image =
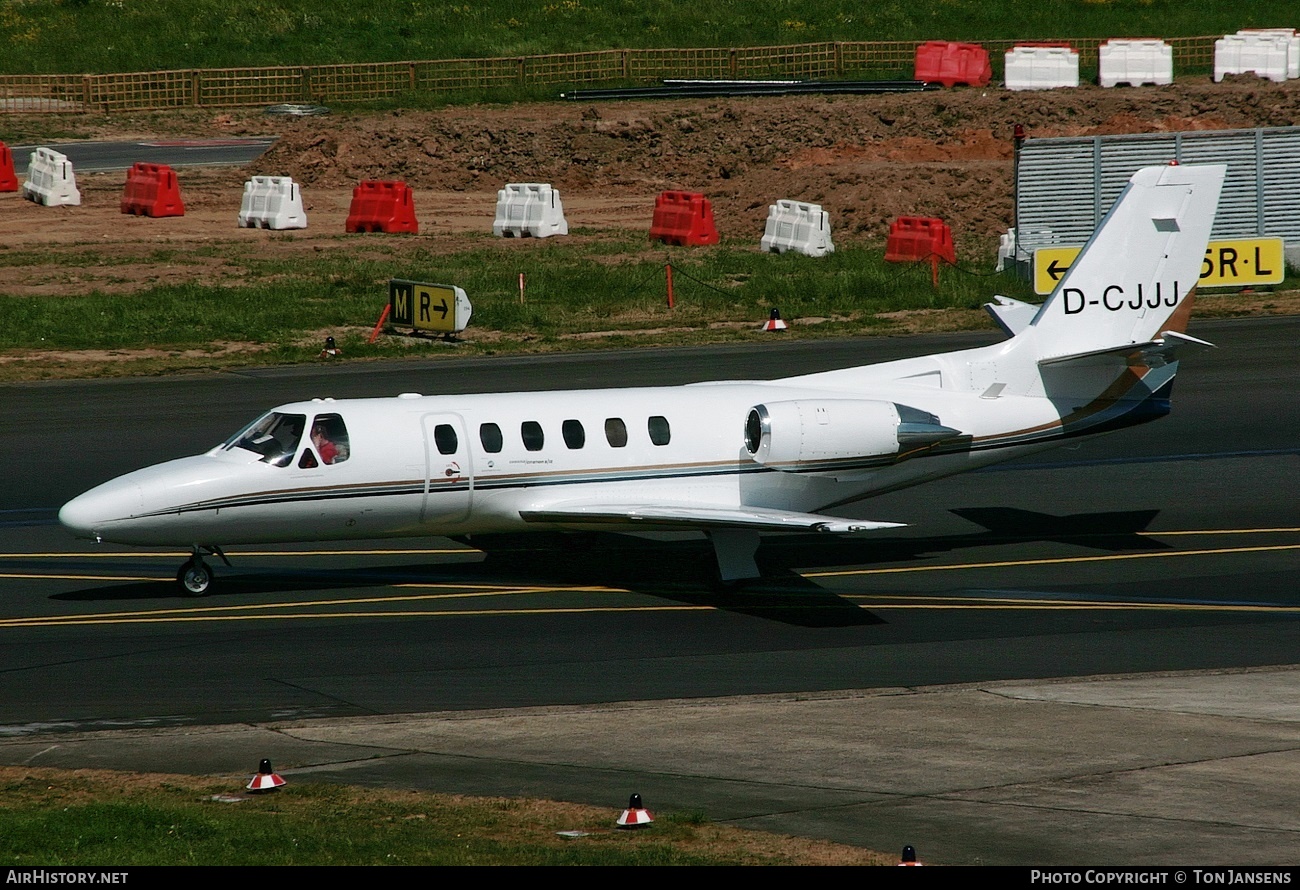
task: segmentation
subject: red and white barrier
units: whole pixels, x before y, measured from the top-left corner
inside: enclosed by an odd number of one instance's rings
[[[23,197],[45,206],[80,205],[81,195],[76,185],[76,179],[72,164],[65,155],[48,148],[38,148],[30,157],[26,181],[22,187]]]
[[[780,253],[791,251],[814,257],[820,257],[834,251],[828,214],[820,205],[780,199],[776,204],[770,206],[763,236],[760,243],[762,251]]]
[[[1099,84],[1103,87],[1114,87],[1121,83],[1136,87],[1146,84],[1165,85],[1173,82],[1173,48],[1163,40],[1149,39],[1109,39],[1099,47]]]
[[[549,184],[517,183],[507,185],[499,191],[492,234],[499,237],[545,237],[568,234],[568,227],[559,193]]]
[[[290,177],[255,176],[246,182],[237,223],[241,227],[278,230],[307,228],[307,221],[300,188]]]

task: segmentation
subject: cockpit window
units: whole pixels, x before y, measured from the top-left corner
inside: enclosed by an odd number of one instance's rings
[[[296,452],[306,424],[306,415],[271,412],[236,434],[223,445],[224,450],[239,448],[259,454],[263,462],[282,467],[288,465]]]
[[[339,414],[320,414],[315,417],[312,427],[311,439],[322,464],[329,465],[345,462],[350,456],[350,440],[343,420]]]

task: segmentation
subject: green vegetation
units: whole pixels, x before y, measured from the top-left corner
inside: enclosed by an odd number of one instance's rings
[[[653,827],[630,832],[615,829],[616,811],[545,802],[486,799],[296,783],[267,795],[243,795],[241,782],[176,777],[8,768],[0,772],[0,861],[7,866],[286,865],[658,865],[888,864],[888,857],[849,847],[785,838],[714,825],[694,814],[658,814]],[[580,837],[560,837],[559,831],[584,832]]]
[[[1025,284],[1014,278],[941,266],[939,288],[933,288],[929,264],[885,264],[879,248],[849,245],[823,258],[760,253],[752,245],[728,242],[714,248],[651,248],[641,234],[590,234],[577,229],[571,236],[543,241],[505,242],[487,235],[466,239],[470,247],[441,255],[415,239],[338,236],[339,248],[312,252],[310,262],[292,254],[263,254],[250,242],[223,242],[193,252],[218,264],[215,281],[156,284],[125,294],[96,291],[52,297],[13,296],[0,290],[0,350],[122,350],[142,347],[207,352],[189,359],[186,367],[307,359],[318,353],[323,332],[333,333],[350,357],[408,354],[412,344],[405,338],[383,338],[374,346],[365,342],[387,299],[389,277],[458,284],[468,292],[475,312],[460,353],[555,349],[591,332],[604,332],[603,343],[647,329],[668,330],[649,342],[691,342],[693,332],[713,340],[756,336],[774,306],[788,319],[817,319],[817,325],[798,325],[794,335],[846,335],[864,330],[889,331],[880,314],[922,309],[975,309],[996,290],[1030,300]],[[56,256],[62,273],[110,284],[122,264],[166,262],[158,251],[133,258],[80,246]],[[52,261],[49,252],[0,251],[0,267],[22,268]],[[673,265],[675,307],[667,308],[665,264]],[[237,355],[215,354],[232,341],[254,347]],[[521,303],[517,278],[525,273],[525,294]]]
[[[618,48],[729,47],[836,41],[1132,36],[1203,36],[1244,28],[1285,26],[1284,7],[1256,0],[1234,4],[1159,0],[1043,0],[1033,3],[988,2],[984,0],[888,0],[850,5],[834,0],[775,0],[757,5],[729,0],[525,0],[480,0],[460,3],[394,2],[364,4],[290,0],[186,0],[8,0],[0,4],[0,73],[82,73],[513,56]]]

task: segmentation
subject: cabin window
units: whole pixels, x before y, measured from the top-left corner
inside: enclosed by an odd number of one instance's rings
[[[439,453],[445,455],[455,454],[459,446],[458,438],[455,428],[448,424],[437,424],[434,429],[434,442]]]
[[[541,426],[538,422],[532,421],[526,421],[521,424],[521,436],[525,448],[529,451],[537,451],[541,450],[544,444],[544,434]]]
[[[271,412],[243,429],[228,440],[222,447],[226,450],[240,448],[260,455],[260,460],[275,466],[283,467],[288,465],[296,452],[306,424],[306,415]]]
[[[653,416],[648,419],[648,431],[651,441],[657,446],[668,445],[671,436],[669,422],[664,416]]]
[[[563,421],[562,428],[562,433],[566,446],[570,449],[581,449],[585,443],[585,431],[580,421],[573,419]]]
[[[605,434],[608,442],[611,447],[620,448],[626,446],[628,439],[627,429],[623,420],[619,418],[608,418],[605,422]]]
[[[311,448],[304,449],[301,457],[298,463],[298,467],[302,469],[308,469],[318,467],[318,462]]]
[[[345,462],[350,456],[350,442],[346,426],[341,416],[337,414],[318,414],[312,424],[311,441],[322,464],[329,465]]]
[[[484,423],[480,425],[479,434],[481,443],[485,451],[489,453],[498,453],[502,450],[503,444],[503,436],[500,427],[494,423]]]

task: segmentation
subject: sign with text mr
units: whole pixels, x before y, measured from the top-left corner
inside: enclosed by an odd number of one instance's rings
[[[467,327],[473,308],[463,288],[450,285],[424,283],[400,279],[390,279],[390,322],[395,325],[410,327],[417,331],[431,332],[449,335],[461,332]]]

